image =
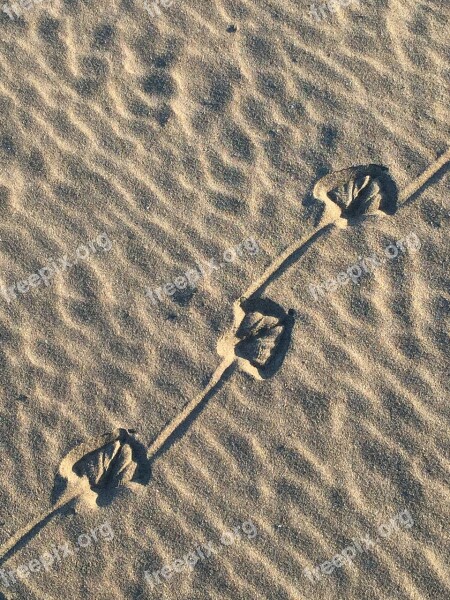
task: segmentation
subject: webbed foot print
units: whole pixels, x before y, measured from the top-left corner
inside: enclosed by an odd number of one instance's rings
[[[313,192],[314,197],[326,203],[333,202],[341,211],[341,217],[347,219],[382,212],[391,215],[395,213],[397,206],[397,187],[390,175],[387,168],[376,164],[368,164],[349,168],[331,173],[323,177],[315,184]]]
[[[110,486],[115,487],[125,484],[131,481],[136,470],[137,465],[133,458],[133,453],[131,447],[126,440],[127,433],[121,433],[119,437],[102,448],[92,452],[81,459],[71,468],[78,477],[86,476],[92,489],[99,490],[105,489]]]
[[[238,360],[239,367],[257,379],[266,379],[273,376],[280,367],[284,359],[289,345],[293,323],[293,311],[286,312],[278,305],[269,299],[247,300],[235,307],[235,321],[233,330],[218,343],[218,351],[220,355],[224,356],[232,352]]]
[[[62,461],[56,478],[53,495],[59,497],[59,501],[55,501],[51,510],[35,518],[27,525],[10,538],[0,549],[0,566],[25,545],[55,516],[75,511],[82,506],[92,508],[110,503],[118,490],[147,483],[150,477],[150,470],[145,448],[131,435],[133,431],[120,428],[111,432],[92,439],[75,447]]]
[[[276,350],[278,342],[284,330],[284,326],[280,320],[274,317],[263,314],[259,312],[247,313],[236,335],[242,341],[237,343],[235,349],[236,355],[246,359],[257,368],[264,368],[269,362],[273,356]]]
[[[143,483],[141,471],[145,465],[142,459],[145,454],[145,450],[132,436],[133,431],[120,428],[81,444],[74,449],[62,460],[59,472],[60,479],[63,480],[66,493],[70,491],[81,496],[88,494],[98,504],[101,496],[112,494],[118,488],[128,486],[134,482]]]

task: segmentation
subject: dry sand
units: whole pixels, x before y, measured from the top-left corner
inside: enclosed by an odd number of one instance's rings
[[[0,14],[0,285],[23,287],[0,295],[0,598],[27,600],[129,600],[153,598],[189,600],[445,600],[450,597],[449,482],[449,177],[449,4],[444,0],[370,0],[338,7],[317,20],[305,0],[175,0],[152,17],[140,1],[49,0],[29,7],[19,20]],[[387,167],[401,194],[396,212],[340,221],[300,246],[340,211],[312,196],[314,183],[328,173],[368,163]],[[275,312],[266,341],[242,339],[234,361],[242,296],[256,290],[256,310]],[[152,301],[146,294],[214,258],[219,267],[190,287]],[[382,265],[315,298],[310,290],[374,254],[385,258]],[[413,245],[389,259],[384,248],[408,236]],[[45,284],[36,274],[55,260],[61,271]],[[254,359],[272,351],[272,370],[258,369]],[[223,252],[240,244],[243,255],[227,263]],[[143,571],[159,571],[160,584],[146,581]],[[121,428],[116,443],[99,435]],[[297,246],[297,252],[276,272],[275,267]],[[168,440],[166,424],[181,425]],[[396,194],[382,191],[390,205]],[[254,317],[252,334],[263,322]],[[192,409],[195,417],[181,424]]]

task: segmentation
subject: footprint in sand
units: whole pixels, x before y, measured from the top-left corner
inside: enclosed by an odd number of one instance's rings
[[[324,203],[325,209],[319,226],[311,235],[292,244],[272,264],[258,281],[250,287],[234,305],[234,326],[218,341],[218,353],[223,359],[205,389],[185,406],[179,414],[165,426],[146,451],[126,429],[118,429],[78,446],[67,455],[61,463],[55,489],[61,497],[54,505],[51,511],[37,518],[11,538],[0,550],[0,565],[28,542],[51,518],[74,508],[82,503],[88,506],[96,506],[110,501],[118,489],[148,483],[150,476],[150,463],[182,435],[190,422],[237,365],[257,379],[261,380],[273,376],[280,367],[287,352],[294,320],[293,310],[286,311],[273,301],[259,297],[266,286],[299,258],[317,238],[333,228],[355,225],[368,215],[394,214],[397,207],[397,197],[404,203],[414,195],[450,161],[450,149],[399,195],[395,184],[385,167],[373,164],[352,167],[326,175],[314,185],[313,196]]]
[[[382,212],[389,215],[393,215],[397,207],[397,188],[386,167],[374,164],[368,164],[349,168],[331,173],[323,177],[315,184],[313,192],[315,198],[326,203],[333,202],[338,208],[341,218],[348,219],[370,214],[378,214]]]
[[[78,510],[82,507],[93,508],[99,505],[108,503],[120,489],[141,483],[146,483],[146,460],[141,461],[143,452],[141,446],[126,429],[117,429],[111,432],[92,439],[76,447],[62,460],[55,484],[55,489],[60,498],[49,512],[39,516],[12,537],[0,550],[0,565],[20,549],[53,518],[58,515],[63,515]]]

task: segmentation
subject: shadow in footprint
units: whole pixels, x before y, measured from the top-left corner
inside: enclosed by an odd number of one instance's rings
[[[236,338],[235,352],[236,356],[246,361],[254,368],[249,371],[256,369],[260,379],[267,379],[273,376],[281,366],[283,362],[290,344],[295,314],[293,310],[286,311],[278,304],[268,298],[254,298],[242,302],[241,307],[246,313],[235,334]]]
[[[67,455],[62,462],[60,469],[56,477],[52,493],[52,502],[56,502],[67,490],[72,485],[77,485],[78,481],[87,480],[90,488],[97,495],[96,502],[99,506],[107,505],[113,500],[119,488],[130,481],[146,486],[150,478],[150,472],[147,459],[146,448],[133,436],[134,430],[119,429],[115,432],[100,437],[78,446]],[[83,451],[88,452],[79,457]]]
[[[387,168],[377,164],[369,164],[352,167],[331,173],[321,178],[315,185],[313,191],[314,197],[325,202],[334,202],[341,210],[341,217],[347,219],[350,224],[353,219],[372,213],[383,212],[392,216],[397,210],[398,189]]]
[[[135,484],[146,485],[150,478],[150,468],[145,447],[133,437],[134,430],[120,428],[113,431],[91,439],[77,446],[65,456],[61,463],[52,494],[54,498],[60,497],[49,511],[37,517],[14,535],[0,549],[0,566],[24,546],[56,516],[74,513],[82,506],[93,508],[110,504],[119,492]]]

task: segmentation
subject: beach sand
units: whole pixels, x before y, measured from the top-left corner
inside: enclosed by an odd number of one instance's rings
[[[152,16],[141,2],[51,1],[30,6],[19,19],[0,12],[0,555],[0,598],[26,600],[137,600],[151,598],[191,600],[445,600],[450,596],[449,557],[449,245],[447,229],[450,217],[448,164],[449,132],[448,44],[450,8],[444,0],[342,3],[333,12],[323,7],[319,21],[306,1],[173,0]],[[345,221],[309,241],[298,257],[282,267],[257,295],[261,312],[277,306],[284,328],[276,369],[259,379],[244,357],[231,365],[191,419],[148,462],[144,452],[173,419],[182,425],[183,408],[204,390],[225,358],[216,347],[233,325],[233,307],[291,245],[309,239],[324,221],[324,203],[313,196],[314,183],[328,173],[368,163],[387,167],[400,195],[395,212]],[[45,524],[39,520],[58,506],[66,474],[88,491],[87,479],[76,479],[68,453],[117,428],[126,428],[138,468],[132,482],[100,481],[108,490],[97,497],[90,490]],[[374,254],[384,260],[375,270],[328,287],[324,284]],[[41,524],[5,555],[14,536],[33,521]],[[177,278],[197,272],[196,286],[175,290]],[[121,437],[121,458],[130,450]]]

